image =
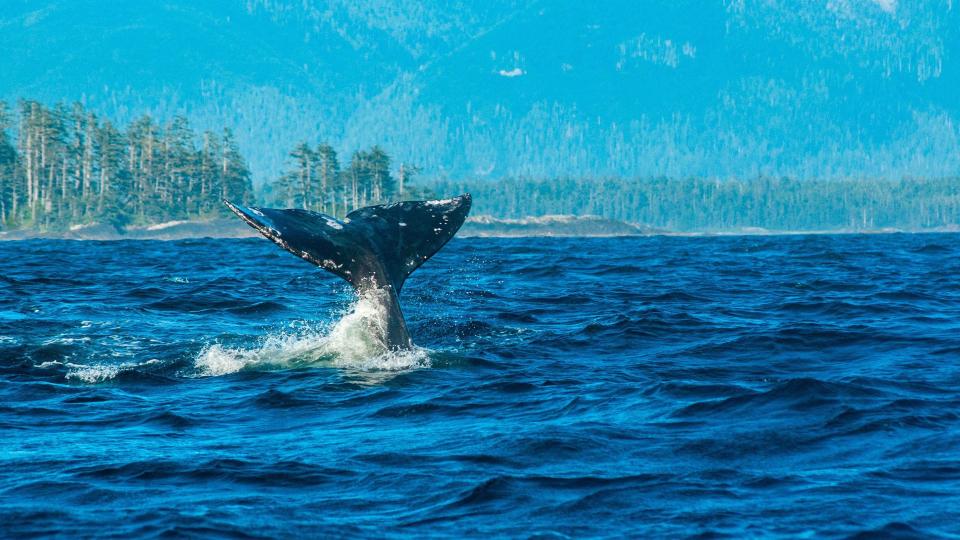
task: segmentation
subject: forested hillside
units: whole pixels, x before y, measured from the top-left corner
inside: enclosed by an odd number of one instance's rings
[[[342,151],[379,145],[398,162],[419,164],[428,178],[578,177],[841,178],[946,177],[960,172],[960,9],[951,0],[681,0],[584,2],[580,0],[491,0],[483,2],[424,0],[211,0],[206,2],[117,0],[107,9],[97,0],[8,0],[0,11],[0,51],[4,51],[0,97],[11,102],[26,95],[46,104],[77,101],[125,126],[146,112],[163,126],[181,115],[200,131],[231,128],[258,185],[277,177],[288,164],[288,150],[303,140],[326,141]]]

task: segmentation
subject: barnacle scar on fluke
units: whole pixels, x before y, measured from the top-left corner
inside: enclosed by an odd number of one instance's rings
[[[358,293],[378,298],[386,315],[382,338],[385,346],[391,349],[407,349],[413,345],[404,320],[398,297],[407,277],[448,242],[464,223],[471,207],[471,195],[465,194],[450,199],[421,201],[411,201],[360,208],[348,214],[342,221],[325,214],[299,209],[275,209],[243,206],[224,201],[233,212],[266,237],[290,252],[342,278],[352,284]]]

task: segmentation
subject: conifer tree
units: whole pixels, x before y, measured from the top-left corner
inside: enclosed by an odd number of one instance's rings
[[[340,188],[338,180],[340,176],[340,169],[336,151],[329,144],[323,143],[318,145],[314,153],[317,161],[316,182],[315,187],[321,195],[322,202],[319,209],[324,213],[337,214],[337,193]]]
[[[17,151],[9,137],[8,131],[12,122],[6,102],[0,101],[0,229],[14,224],[16,218],[19,195],[19,176]]]
[[[394,197],[396,188],[395,182],[390,172],[390,158],[382,148],[375,144],[367,154],[367,164],[369,179],[371,186],[371,195],[370,200],[375,203],[387,201]]]
[[[148,116],[135,119],[123,133],[108,121],[102,122],[80,104],[47,106],[35,101],[20,100],[17,120],[0,102],[0,227],[31,227],[43,230],[60,229],[76,223],[110,222],[120,227],[132,222],[149,223],[173,219],[203,218],[223,213],[221,197],[250,202],[254,196],[250,172],[229,129],[220,135],[208,131],[198,139],[184,118],[174,118],[164,130]],[[9,132],[16,121],[18,136],[16,144],[10,139]]]
[[[240,152],[231,129],[225,128],[222,133],[221,144],[222,151],[220,176],[221,180],[221,191],[219,198],[248,204],[253,202],[253,191],[251,173]],[[217,202],[216,207],[222,212],[226,212],[225,206]]]

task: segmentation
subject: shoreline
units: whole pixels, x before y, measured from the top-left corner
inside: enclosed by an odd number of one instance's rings
[[[752,227],[732,230],[700,231],[674,231],[610,220],[594,216],[546,216],[517,219],[501,219],[488,216],[476,216],[468,219],[457,236],[467,238],[602,238],[666,236],[670,237],[785,236],[824,235],[935,234],[960,233],[960,225],[927,229],[898,229],[894,228],[866,229],[775,230]],[[97,241],[148,240],[170,241],[205,238],[260,238],[257,232],[238,220],[225,218],[206,221],[178,221],[129,227],[122,232],[106,224],[73,226],[66,230],[53,232],[21,229],[0,232],[0,241],[37,240],[43,239]]]

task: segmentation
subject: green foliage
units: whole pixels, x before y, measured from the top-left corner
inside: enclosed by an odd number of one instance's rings
[[[306,142],[300,142],[289,154],[292,167],[281,175],[274,183],[264,191],[270,193],[266,199],[274,205],[301,208],[342,216],[354,208],[391,201],[403,197],[398,181],[391,174],[391,157],[379,146],[354,152],[348,168],[341,171],[337,154],[333,147],[325,142],[312,149]],[[405,174],[401,164],[401,175]],[[407,171],[418,170],[407,167]]]
[[[563,178],[548,180],[508,179],[499,181],[437,182],[433,188],[439,193],[471,192],[474,197],[473,214],[510,218],[554,214],[594,215],[676,231],[732,231],[753,227],[775,230],[875,230],[887,228],[914,230],[960,225],[960,178],[885,180],[881,179],[833,180],[759,178],[750,180],[670,179],[628,179],[612,178],[595,180]]]
[[[0,228],[8,224],[13,218],[10,202],[17,197],[16,190],[17,186],[14,181],[17,176],[19,163],[16,150],[9,138],[7,132],[10,122],[10,118],[7,106],[4,102],[0,102]]]
[[[34,101],[23,100],[19,104],[16,147],[10,139],[9,132],[14,122],[4,103],[0,103],[0,227],[52,230],[96,222],[109,223],[120,230],[130,224],[154,223],[174,219],[196,219],[226,215],[221,199],[251,202],[253,198],[251,174],[231,132],[227,129],[220,135],[208,131],[199,138],[183,117],[176,118],[166,126],[158,126],[148,115],[137,119],[122,131],[106,120],[102,121],[77,103],[69,109],[63,105],[49,107]]]
[[[733,231],[753,226],[773,230],[873,230],[887,228],[917,230],[960,225],[960,178],[834,180],[759,178],[750,180],[585,178],[527,179],[415,182],[420,168],[400,163],[394,175],[392,158],[379,146],[353,152],[345,169],[331,144],[311,146],[304,141],[289,153],[289,169],[274,182],[263,186],[259,198],[275,206],[298,207],[344,217],[353,208],[401,199],[422,199],[465,192],[474,194],[474,213],[513,218],[551,214],[595,215],[677,231]],[[179,116],[163,127],[148,116],[141,117],[122,130],[78,105],[49,107],[34,101],[22,100],[14,114],[0,101],[0,228],[63,229],[75,224],[108,223],[120,230],[128,226],[178,219],[204,219],[227,214],[221,199],[250,203],[255,199],[250,171],[231,131],[194,133],[186,119]]]

